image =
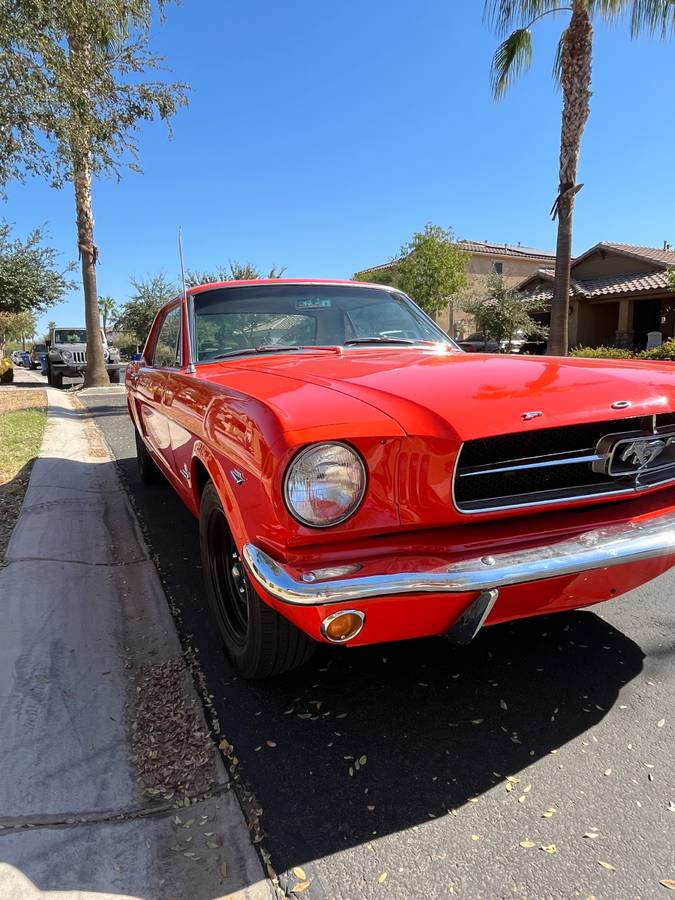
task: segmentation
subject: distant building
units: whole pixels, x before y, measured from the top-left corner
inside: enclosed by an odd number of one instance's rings
[[[572,261],[571,273],[569,340],[570,346],[614,346],[645,349],[651,334],[664,340],[675,336],[675,295],[669,289],[668,269],[675,266],[675,251],[667,244],[660,248],[600,242]],[[528,296],[549,302],[553,296],[553,266],[544,266],[520,282],[517,288]]]
[[[522,282],[527,277],[555,265],[555,253],[519,245],[463,240],[456,243],[457,248],[469,254],[466,296],[476,296],[487,289],[487,282],[490,275],[500,274],[508,287],[514,287]],[[473,321],[462,309],[461,296],[436,315],[436,321],[447,333],[459,338],[466,337],[473,329]],[[384,272],[392,268],[394,262],[367,269],[368,273]]]

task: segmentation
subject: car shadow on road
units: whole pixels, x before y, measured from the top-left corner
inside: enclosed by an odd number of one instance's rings
[[[266,682],[246,682],[236,677],[225,659],[202,591],[196,522],[168,487],[140,485],[132,457],[118,461],[177,614],[184,644],[196,650],[223,736],[234,745],[241,780],[263,810],[264,844],[280,872],[452,813],[499,783],[593,728],[613,706],[622,687],[641,672],[644,656],[639,646],[592,611],[577,611],[485,628],[467,648],[455,649],[440,638],[363,648],[321,648],[305,668]]]

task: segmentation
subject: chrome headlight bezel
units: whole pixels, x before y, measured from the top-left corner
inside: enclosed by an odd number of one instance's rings
[[[342,441],[322,441],[306,446],[293,456],[286,469],[283,480],[283,495],[286,508],[292,517],[298,522],[306,527],[319,529],[333,527],[343,523],[353,516],[359,509],[366,494],[368,478],[366,465],[359,452],[351,445]],[[289,492],[289,484],[295,468],[305,457],[324,448],[332,448],[339,447],[349,452],[353,457],[357,465],[359,476],[358,488],[348,509],[341,515],[329,521],[319,522],[308,519],[296,510],[291,500]]]
[[[62,351],[57,351],[60,356],[65,363],[70,363],[73,357],[72,351],[67,350],[60,350]]]

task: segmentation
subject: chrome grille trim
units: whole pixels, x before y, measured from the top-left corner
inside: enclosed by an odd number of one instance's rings
[[[467,441],[460,447],[452,481],[452,501],[458,512],[468,515],[547,506],[609,497],[624,498],[649,489],[675,483],[675,460],[659,467],[658,463],[620,473],[608,471],[617,439],[644,439],[675,436],[675,412],[656,415],[540,429]],[[550,446],[551,452],[541,452]],[[563,444],[564,450],[555,448]]]

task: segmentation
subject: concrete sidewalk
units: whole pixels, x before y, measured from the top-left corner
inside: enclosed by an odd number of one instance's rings
[[[49,415],[44,440],[0,576],[0,883],[1,900],[47,897],[60,890],[59,898],[137,897],[146,900],[211,900],[222,897],[268,900],[272,897],[226,771],[208,733],[199,700],[182,661],[181,648],[159,578],[98,429],[68,394],[48,389]],[[184,740],[189,751],[171,744]],[[176,678],[164,687],[168,672]]]

